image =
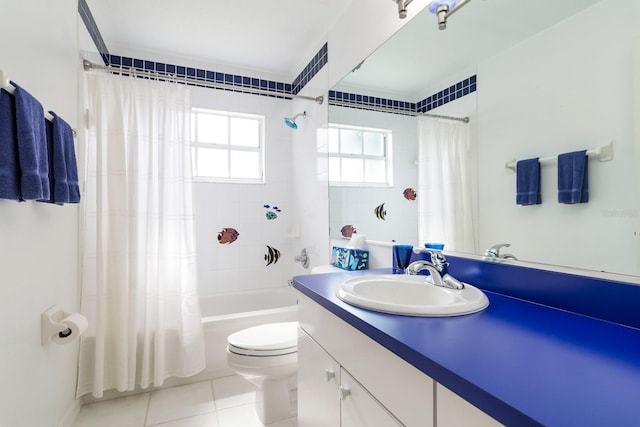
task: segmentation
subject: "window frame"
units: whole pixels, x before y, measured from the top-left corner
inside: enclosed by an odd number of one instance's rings
[[[338,132],[342,129],[360,131],[361,133],[368,132],[374,132],[383,134],[383,143],[384,155],[380,156],[360,154],[347,154],[339,152],[331,152],[328,146],[327,151],[328,161],[332,158],[346,159],[381,160],[385,160],[385,182],[367,182],[363,180],[359,182],[349,181],[332,181],[329,172],[329,186],[336,187],[350,187],[373,188],[389,188],[393,187],[393,144],[392,129],[386,129],[349,125],[334,123],[328,123],[329,130],[338,128]],[[341,176],[342,174],[342,164],[341,166]]]
[[[209,109],[210,108],[192,107],[191,111],[192,115],[191,124],[190,144],[192,151],[192,158],[193,178],[194,182],[226,183],[237,184],[266,184],[265,161],[265,128],[266,118],[264,115]],[[227,143],[223,144],[198,141],[198,130],[197,125],[198,115],[205,114],[226,117],[229,126],[232,118],[251,119],[258,121],[258,147],[254,147],[230,144],[231,133],[229,132],[230,126],[227,129]],[[232,166],[231,159],[232,152],[249,152],[258,153],[259,159],[259,166],[258,177],[254,178],[222,177],[217,177],[198,175],[197,160],[198,162],[198,149],[217,149],[226,151],[229,168],[228,175],[230,175]]]

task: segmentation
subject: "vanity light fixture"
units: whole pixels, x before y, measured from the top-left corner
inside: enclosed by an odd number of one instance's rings
[[[454,13],[471,0],[432,0],[427,6],[429,11],[437,16],[439,29],[442,30],[446,29],[447,21],[448,17]],[[398,15],[401,20],[407,17],[407,6],[414,0],[392,0],[397,3],[398,11]]]
[[[454,13],[470,1],[471,0],[462,0],[458,1],[454,0],[434,0],[429,3],[427,7],[430,12],[436,15],[438,22],[438,27],[440,31],[446,29],[448,17]]]
[[[413,1],[411,0],[392,0],[397,3],[398,9],[398,15],[400,19],[405,19],[407,15],[407,11],[406,7]]]

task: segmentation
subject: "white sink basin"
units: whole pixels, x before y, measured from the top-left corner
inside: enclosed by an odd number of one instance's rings
[[[380,312],[417,316],[453,316],[474,313],[482,310],[488,306],[489,300],[481,290],[471,285],[465,283],[464,289],[456,290],[433,285],[427,276],[419,275],[415,276],[400,274],[385,274],[383,275],[370,275],[349,279],[342,283],[338,288],[336,292],[337,297],[348,304]]]

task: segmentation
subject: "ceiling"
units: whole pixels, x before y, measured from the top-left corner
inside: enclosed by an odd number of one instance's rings
[[[279,76],[285,81],[291,81],[302,69],[326,41],[328,27],[350,4],[351,0],[252,0],[234,1],[212,0],[86,0],[110,53],[118,55],[131,56],[131,51],[139,51],[184,58],[191,58],[198,61],[267,73],[272,76]],[[389,7],[392,14],[395,8]]]

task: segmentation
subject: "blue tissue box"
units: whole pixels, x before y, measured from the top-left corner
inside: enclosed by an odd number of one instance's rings
[[[336,267],[346,270],[363,270],[368,269],[369,251],[356,249],[338,247],[334,246],[332,249],[331,264]]]

